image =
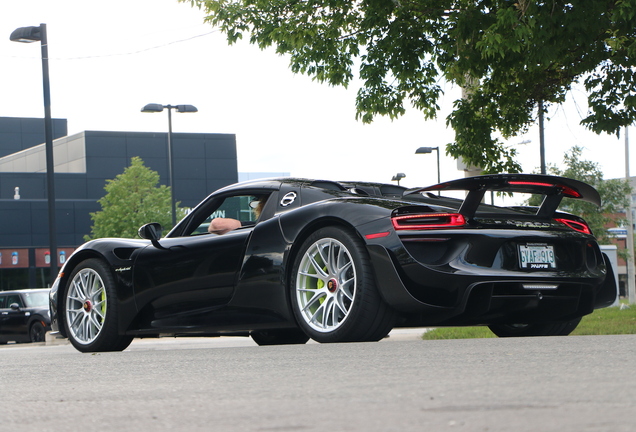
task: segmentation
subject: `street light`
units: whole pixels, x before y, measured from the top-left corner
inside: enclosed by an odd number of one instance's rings
[[[164,105],[153,103],[151,103],[144,106],[140,112],[151,113],[162,112],[165,107],[168,111],[168,148],[169,170],[169,183],[171,190],[171,202],[172,222],[173,228],[176,224],[176,205],[174,191],[174,184],[173,171],[174,167],[173,163],[172,146],[172,121],[171,110],[174,109],[179,113],[198,112],[197,108],[192,105]]]
[[[10,41],[29,43],[40,41],[41,45],[42,70],[43,80],[43,93],[45,117],[45,145],[47,184],[48,214],[49,229],[50,269],[50,280],[52,284],[57,276],[58,268],[57,241],[56,230],[55,209],[56,205],[55,198],[53,144],[51,111],[49,73],[48,60],[48,46],[46,24],[42,23],[40,26],[24,27],[19,28],[13,31],[10,36]]]
[[[421,147],[416,150],[415,154],[429,154],[433,152],[431,151],[436,151],[437,153],[437,184],[441,183],[440,176],[440,162],[439,147]],[[438,195],[440,195],[440,193],[438,190]]]
[[[398,186],[400,184],[400,180],[406,177],[407,176],[403,173],[398,173],[392,177],[392,181],[397,181]]]
[[[439,147],[421,147],[416,150],[415,154],[429,154],[433,152],[431,151],[436,151],[437,153],[437,180],[438,184],[441,182],[440,177],[440,164]]]

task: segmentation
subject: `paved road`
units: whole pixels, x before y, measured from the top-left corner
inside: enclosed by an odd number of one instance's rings
[[[138,340],[122,353],[80,354],[68,345],[19,345],[0,348],[0,431],[170,431],[394,431],[609,432],[636,431],[636,336],[578,336],[547,338],[422,341],[408,333],[396,333],[380,343],[259,347],[243,338]]]

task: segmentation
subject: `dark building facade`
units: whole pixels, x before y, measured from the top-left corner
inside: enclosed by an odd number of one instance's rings
[[[51,258],[48,254],[48,208],[46,196],[46,169],[44,149],[44,128],[42,119],[0,118],[0,290],[44,286],[48,280],[48,263]],[[66,137],[66,120],[54,119],[54,154],[58,261],[62,262],[83,241],[83,237],[90,233],[91,222],[90,213],[100,210],[97,200],[104,196],[106,181],[122,173],[134,156],[140,157],[148,168],[159,172],[161,184],[169,184],[167,133],[87,131]],[[172,145],[174,164],[174,196],[182,207],[192,207],[209,193],[238,179],[237,168],[236,141],[233,134],[172,133]]]
[[[6,156],[35,146],[45,142],[44,123],[44,119],[36,118],[16,118],[0,117],[0,157]],[[52,119],[52,125],[53,139],[60,138],[67,135],[67,119]]]

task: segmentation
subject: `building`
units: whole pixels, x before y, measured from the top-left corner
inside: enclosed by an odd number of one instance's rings
[[[46,169],[43,119],[0,117],[0,290],[47,286],[49,264],[48,209],[46,187]],[[68,137],[66,119],[54,119],[53,124],[58,262],[62,262],[83,240],[84,236],[90,233],[91,222],[90,213],[100,210],[97,200],[104,196],[106,181],[114,178],[128,166],[132,157],[139,156],[148,168],[158,172],[162,184],[169,184],[168,171],[167,133],[94,131],[85,131]],[[172,133],[172,144],[174,163],[174,197],[184,207],[193,206],[212,191],[238,180],[235,134]]]

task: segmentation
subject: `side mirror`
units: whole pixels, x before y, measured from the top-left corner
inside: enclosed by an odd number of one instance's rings
[[[138,235],[143,239],[150,240],[154,247],[161,249],[166,249],[158,241],[161,237],[162,232],[162,228],[161,224],[157,223],[150,223],[146,224],[139,228]]]
[[[19,304],[17,303],[11,303],[9,307],[14,311],[19,311],[20,309]]]

